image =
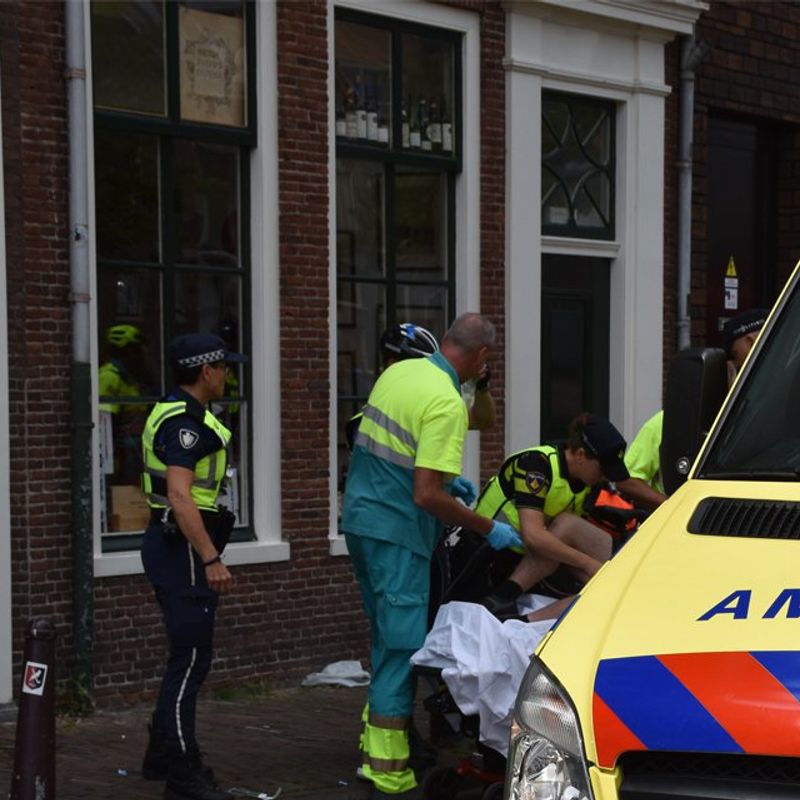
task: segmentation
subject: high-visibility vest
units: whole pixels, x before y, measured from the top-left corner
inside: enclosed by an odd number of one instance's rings
[[[552,519],[564,512],[570,512],[582,516],[584,501],[589,491],[588,486],[577,493],[573,492],[568,480],[561,474],[557,448],[545,445],[516,452],[508,457],[497,474],[489,480],[480,495],[475,510],[479,515],[492,519],[502,515],[515,529],[520,530],[519,513],[513,502],[512,472],[516,461],[522,456],[531,452],[540,452],[548,458],[552,472],[551,484],[546,496],[543,512],[548,519]]]
[[[186,401],[159,402],[154,408],[147,420],[142,436],[144,471],[142,475],[142,487],[150,507],[154,509],[162,509],[168,507],[166,480],[166,465],[155,455],[154,444],[158,430],[165,421],[186,412]],[[195,466],[191,495],[198,508],[203,510],[216,511],[216,503],[222,483],[226,475],[227,461],[227,454],[226,450],[232,435],[229,429],[206,409],[203,422],[219,439],[220,445],[219,449],[201,458]]]

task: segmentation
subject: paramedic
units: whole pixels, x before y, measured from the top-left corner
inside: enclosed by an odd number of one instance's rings
[[[612,537],[583,518],[583,505],[591,487],[604,481],[625,481],[629,476],[623,459],[626,443],[619,431],[606,419],[589,413],[582,413],[571,422],[566,444],[556,447],[545,445],[527,448],[508,457],[496,475],[491,478],[482,491],[474,510],[486,518],[507,520],[520,533],[526,550],[509,577],[480,602],[501,619],[516,615],[516,601],[518,596],[552,575],[563,564],[572,579],[582,584],[589,580],[612,554]]]
[[[372,679],[369,691],[369,710],[362,737],[365,776],[373,782],[372,797],[418,797],[417,779],[409,764],[408,728],[413,706],[413,684],[410,657],[423,643],[427,630],[431,556],[439,538],[442,522],[468,527],[485,536],[493,549],[522,545],[518,535],[508,524],[478,516],[455,498],[467,498],[473,488],[459,476],[469,416],[460,392],[461,383],[479,376],[496,338],[493,324],[480,314],[468,313],[457,318],[445,335],[440,351],[425,359],[407,359],[382,372],[369,397],[355,441],[345,493],[341,523],[372,632]]]
[[[165,800],[227,800],[229,794],[218,789],[203,764],[195,737],[195,712],[197,695],[211,665],[214,619],[219,595],[229,592],[233,580],[220,555],[231,529],[233,515],[216,505],[226,472],[226,453],[232,434],[209,410],[210,404],[224,396],[227,363],[245,361],[247,357],[227,351],[223,339],[211,333],[192,333],[177,337],[169,346],[176,388],[155,406],[147,421],[142,438],[144,465],[142,483],[151,511],[151,522],[143,537],[141,554],[147,578],[153,586],[163,615],[169,646],[169,655],[152,721],[151,735],[141,772],[148,779],[166,779]]]
[[[439,350],[438,340],[426,328],[407,322],[390,326],[383,333],[380,340],[381,362],[381,372],[393,364],[408,358],[421,358],[431,355]],[[495,411],[493,399],[489,391],[490,371],[488,363],[485,363],[478,378],[470,381],[462,389],[462,395],[466,392],[469,396],[465,397],[469,410],[469,430],[486,430],[494,423]],[[352,452],[353,444],[363,412],[360,411],[348,420],[345,427],[345,436],[348,450]]]
[[[662,485],[660,465],[660,450],[663,428],[663,410],[660,410],[644,423],[625,453],[624,461],[630,476],[628,479],[616,482],[616,487],[637,505],[652,509],[657,507],[667,499]]]

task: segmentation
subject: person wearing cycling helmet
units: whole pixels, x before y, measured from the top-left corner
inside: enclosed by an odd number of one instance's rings
[[[381,372],[393,364],[406,359],[427,357],[439,351],[438,341],[430,331],[413,323],[406,322],[393,325],[384,330],[380,338]],[[484,364],[477,379],[468,381],[462,390],[469,409],[469,430],[484,430],[493,424],[495,413],[493,400],[489,391],[490,372],[488,364]],[[352,453],[353,444],[363,412],[360,411],[347,421],[345,428],[345,436],[348,449]]]
[[[144,393],[145,371],[143,338],[140,328],[131,324],[118,324],[110,326],[106,332],[106,358],[98,370],[98,387],[100,399],[99,411],[111,414],[114,457],[114,471],[109,483],[120,485],[138,485],[141,470],[140,437],[147,411],[147,405],[137,403],[115,402],[115,398],[139,397]]]

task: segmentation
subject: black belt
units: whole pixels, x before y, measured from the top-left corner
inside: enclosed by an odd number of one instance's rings
[[[207,529],[213,531],[219,518],[219,514],[218,510],[199,509],[202,518]],[[162,524],[164,521],[164,513],[165,509],[161,509],[151,508],[150,517],[150,524]],[[167,524],[177,525],[173,512],[170,510],[166,519]]]

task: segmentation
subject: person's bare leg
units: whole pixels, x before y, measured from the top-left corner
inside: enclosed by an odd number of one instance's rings
[[[558,516],[551,524],[549,530],[566,544],[586,554],[599,561],[604,562],[610,559],[612,552],[612,540],[609,535],[591,523],[573,514],[565,513]],[[572,569],[579,579],[586,581],[589,577],[580,570]]]
[[[528,622],[534,622],[558,618],[569,606],[574,599],[575,595],[570,595],[553,602],[538,610],[525,615]]]
[[[526,552],[517,565],[512,573],[509,577],[520,589],[523,593],[528,591],[540,581],[552,574],[558,566],[558,562],[532,556],[531,554]]]

